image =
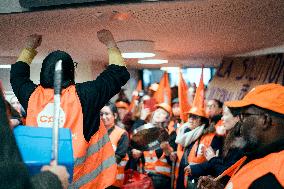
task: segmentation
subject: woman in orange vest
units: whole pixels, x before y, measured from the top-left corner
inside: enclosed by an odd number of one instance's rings
[[[146,151],[142,152],[133,148],[132,152],[132,156],[137,159],[142,156],[145,160],[145,164],[144,168],[146,172],[152,179],[155,189],[165,189],[170,188],[171,184],[171,163],[170,156],[171,152],[175,151],[176,149],[175,139],[175,135],[170,135],[169,140],[161,143],[160,147],[156,150]],[[171,108],[167,103],[162,103],[157,105],[157,109],[153,112],[151,120],[151,124],[160,126],[168,130],[167,128],[172,112]],[[150,111],[144,110],[142,109],[141,118],[139,121],[138,119],[132,127],[137,128],[142,125],[146,124],[145,118],[149,115]]]
[[[128,133],[123,129],[117,126],[118,115],[118,111],[116,107],[113,103],[109,102],[101,109],[100,114],[100,116],[107,130],[110,137],[110,140],[115,151],[116,164],[117,163],[118,164],[117,169],[116,181],[112,186],[108,187],[108,189],[112,189],[119,188],[123,185],[124,177],[124,172],[126,164],[128,160],[128,157],[127,152],[129,144],[129,140]]]
[[[207,161],[204,153],[206,149],[212,147],[215,151],[219,150],[220,151],[222,147],[223,142],[222,138],[215,136],[215,129],[213,125],[213,127],[209,127],[208,119],[203,108],[192,107],[189,112],[189,119],[188,123],[191,130],[183,135],[177,138],[176,142],[180,144],[185,147],[184,152],[182,159],[180,163],[179,174],[177,184],[177,188],[185,188],[183,184],[187,185],[189,184],[194,188],[197,183],[196,178],[188,177],[187,170],[187,166],[189,166]],[[188,180],[184,180],[184,178],[187,179]],[[184,171],[181,169],[184,168]]]
[[[239,136],[240,123],[239,122],[239,114],[238,116],[239,111],[235,109],[230,110],[227,106],[223,106],[223,117],[222,115],[223,126],[227,134],[224,143],[223,151],[221,156],[216,156],[216,153],[210,148],[204,152],[205,154],[207,161],[203,163],[194,165],[187,167],[187,171],[191,176],[196,177],[210,175],[216,177],[240,159],[243,155],[243,149],[245,145],[245,141]],[[228,178],[225,179],[224,182],[226,182]]]
[[[74,166],[73,181],[70,188],[94,188],[98,189],[105,188],[111,185],[115,181],[116,167],[114,153],[106,130],[100,120],[100,110],[114,95],[118,93],[123,85],[127,82],[130,77],[120,52],[110,31],[106,30],[102,30],[97,33],[98,39],[108,48],[109,60],[109,66],[98,76],[96,80],[82,83],[75,83],[75,63],[69,54],[63,51],[58,50],[51,53],[43,60],[40,76],[40,85],[36,85],[30,79],[30,65],[34,57],[37,53],[36,48],[41,44],[41,36],[35,34],[30,37],[27,42],[26,47],[20,55],[16,63],[12,65],[10,77],[11,84],[14,92],[27,113],[26,124],[30,126],[41,127],[52,127],[53,123],[53,80],[56,61],[62,60],[62,87],[60,111],[60,127],[70,128],[72,133],[73,153],[75,160]]]

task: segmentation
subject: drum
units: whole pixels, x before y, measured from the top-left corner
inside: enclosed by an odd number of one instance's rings
[[[169,135],[166,129],[154,125],[150,123],[149,123],[141,126],[136,129],[133,130],[131,140],[131,146],[136,149],[143,151],[155,150],[159,148],[162,141],[168,141]]]

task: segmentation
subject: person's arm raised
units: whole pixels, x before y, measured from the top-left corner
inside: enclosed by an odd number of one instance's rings
[[[30,78],[30,66],[29,66],[34,58],[36,56],[37,52],[35,49],[40,46],[42,40],[42,36],[37,34],[29,35],[26,39],[25,47],[20,54],[18,58],[16,63],[11,66],[10,77],[10,82],[14,93],[19,100],[25,111],[27,111],[28,101],[30,96],[35,89],[37,85],[33,83],[33,82]]]
[[[109,30],[104,29],[97,32],[97,36],[101,43],[105,44],[108,49],[109,59],[109,65],[114,64],[120,66],[126,66],[126,65],[119,49],[117,46],[117,45],[112,34]]]
[[[25,48],[22,51],[17,60],[17,62],[19,61],[24,62],[30,65],[33,59],[36,55],[37,53],[36,48],[40,46],[42,40],[42,36],[37,34],[33,34],[33,35],[28,36],[26,42]]]

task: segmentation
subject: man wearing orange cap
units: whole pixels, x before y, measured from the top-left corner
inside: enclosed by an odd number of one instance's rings
[[[284,188],[284,87],[278,84],[264,84],[256,87],[249,92],[242,100],[226,102],[227,107],[240,108],[241,112],[240,116],[241,126],[240,130],[241,136],[243,136],[247,143],[246,150],[246,155],[234,165],[231,167],[235,168],[230,173],[231,178],[225,188],[228,189],[235,189],[274,188],[272,189]],[[207,177],[202,177],[199,182],[200,188],[205,189],[214,187],[215,188],[224,188],[220,183],[214,182],[213,178]]]

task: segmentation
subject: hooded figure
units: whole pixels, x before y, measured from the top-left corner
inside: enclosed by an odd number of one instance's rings
[[[109,66],[94,80],[81,83],[75,83],[74,78],[74,70],[75,64],[69,54],[58,50],[51,53],[43,60],[40,76],[40,85],[34,84],[30,77],[30,65],[34,57],[37,53],[36,48],[40,46],[42,37],[36,34],[29,36],[25,47],[22,51],[16,63],[12,65],[11,70],[10,79],[13,90],[19,101],[27,112],[26,124],[29,126],[52,128],[54,119],[54,92],[53,88],[55,68],[55,64],[60,60],[62,61],[62,89],[60,103],[60,127],[69,128],[72,133],[72,140],[73,154],[75,161],[73,180],[70,187],[75,188],[105,188],[113,184],[116,174],[116,164],[112,147],[107,131],[100,121],[100,111],[111,98],[120,91],[122,86],[126,83],[130,76],[125,66],[124,61],[113,37],[110,31],[106,30],[102,30],[97,33],[99,41],[107,47],[109,58]],[[90,154],[88,149],[95,145],[99,149]],[[90,174],[93,172],[98,172],[98,174]],[[102,144],[101,139],[105,139]]]
[[[72,84],[75,84],[74,71],[74,63],[70,55],[67,53],[63,51],[58,50],[49,54],[43,61],[40,76],[40,84],[45,88],[53,88],[54,80],[55,65],[57,61],[62,60],[62,87],[65,88]]]

